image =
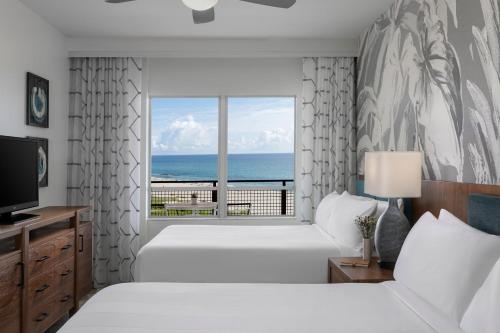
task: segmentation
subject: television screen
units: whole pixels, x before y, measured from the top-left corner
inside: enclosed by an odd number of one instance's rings
[[[0,136],[0,214],[8,213],[19,210],[36,206],[38,205],[38,174],[37,170],[38,146],[35,141],[28,139]]]

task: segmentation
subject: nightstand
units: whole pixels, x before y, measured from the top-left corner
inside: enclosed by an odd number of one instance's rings
[[[361,267],[341,266],[340,262],[346,259],[354,259],[352,258],[342,258],[329,258],[329,283],[376,283],[393,280],[393,270],[380,268],[377,262],[377,258],[372,258],[369,267]]]

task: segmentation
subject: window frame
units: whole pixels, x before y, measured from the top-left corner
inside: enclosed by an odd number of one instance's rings
[[[296,219],[297,215],[297,181],[298,153],[297,140],[299,128],[298,125],[298,108],[296,95],[283,95],[279,94],[261,95],[201,95],[179,94],[175,95],[161,94],[149,94],[147,102],[148,111],[147,118],[147,149],[146,156],[148,161],[146,169],[146,179],[147,183],[146,200],[146,219],[154,221],[198,221],[205,220],[214,222],[220,220],[238,220],[243,221],[251,219],[266,221],[276,219]],[[152,101],[155,99],[163,99],[186,98],[217,98],[219,107],[218,110],[218,153],[217,186],[212,189],[217,190],[218,210],[217,215],[211,216],[198,216],[160,217],[151,215],[151,204],[150,200],[151,194],[152,156],[151,142],[152,144]],[[294,204],[294,215],[278,216],[227,216],[228,169],[228,121],[229,117],[228,102],[230,98],[293,98],[294,112],[294,163],[293,188],[295,197]]]

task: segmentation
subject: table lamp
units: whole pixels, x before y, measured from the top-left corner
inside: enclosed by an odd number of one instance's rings
[[[422,152],[365,152],[365,193],[375,196],[389,199],[388,207],[386,211],[379,220],[375,234],[375,244],[379,257],[379,265],[384,268],[394,268],[397,259],[401,250],[403,244],[411,228],[409,221],[401,211],[398,206],[398,198],[416,198],[421,196],[422,164]]]

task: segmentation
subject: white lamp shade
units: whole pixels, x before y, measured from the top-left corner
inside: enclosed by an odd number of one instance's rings
[[[422,159],[423,157],[421,152],[365,152],[365,193],[375,196],[389,198],[415,198],[421,196],[422,166]]]
[[[213,7],[217,4],[218,0],[182,0],[185,5],[190,8],[197,11],[204,11],[209,9]]]

